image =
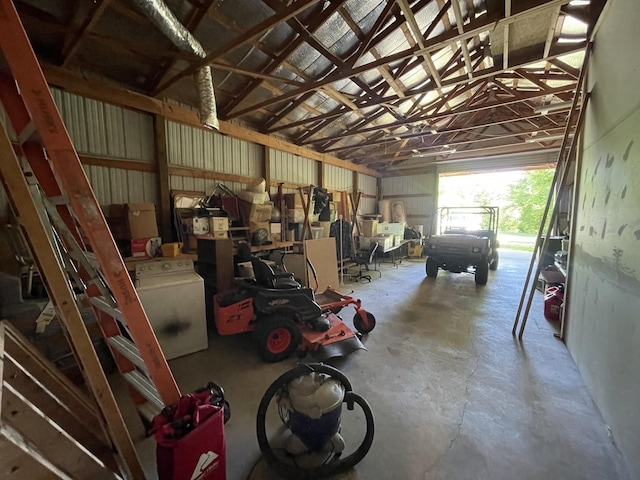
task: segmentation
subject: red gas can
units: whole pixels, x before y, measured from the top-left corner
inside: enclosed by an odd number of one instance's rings
[[[563,303],[563,296],[564,290],[563,286],[551,286],[546,289],[544,300],[544,316],[549,320],[560,320],[560,310]]]
[[[153,419],[153,430],[157,442],[156,451],[157,472],[159,480],[226,480],[226,450],[224,434],[224,395],[212,395],[206,388],[191,394],[182,396],[177,404],[167,408]]]

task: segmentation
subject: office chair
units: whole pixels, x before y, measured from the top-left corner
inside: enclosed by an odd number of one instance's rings
[[[358,273],[350,276],[351,279],[356,281],[365,280],[371,282],[372,278],[370,272],[374,271],[378,272],[381,278],[381,272],[376,269],[370,271],[369,265],[373,262],[377,250],[379,246],[378,242],[372,242],[368,249],[359,249],[351,259],[359,268]]]

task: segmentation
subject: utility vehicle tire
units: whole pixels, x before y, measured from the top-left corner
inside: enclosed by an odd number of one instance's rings
[[[263,360],[270,363],[278,362],[287,358],[297,349],[301,341],[301,334],[297,324],[292,320],[286,317],[280,316],[268,316],[259,319],[253,334],[256,342],[259,353]]]
[[[353,322],[354,326],[359,333],[366,334],[370,332],[375,328],[376,322],[375,316],[369,312],[365,312],[367,318],[366,325],[362,318],[357,311],[353,318]]]
[[[490,264],[489,266],[490,270],[494,271],[497,270],[499,262],[499,255],[497,251],[493,260]]]
[[[489,266],[488,262],[484,261],[480,261],[480,263],[476,266],[475,277],[475,283],[478,285],[486,285],[488,278]]]
[[[436,261],[429,257],[427,257],[426,264],[426,273],[427,277],[436,277],[438,273],[438,265]]]

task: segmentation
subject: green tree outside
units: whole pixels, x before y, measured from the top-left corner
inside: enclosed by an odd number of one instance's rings
[[[500,231],[528,234],[537,234],[548,196],[554,174],[553,168],[544,170],[532,170],[526,171],[522,178],[510,186],[507,196],[507,203],[501,213]]]

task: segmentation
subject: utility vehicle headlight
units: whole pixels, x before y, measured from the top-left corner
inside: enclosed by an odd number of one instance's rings
[[[478,247],[473,247],[472,252],[474,253],[478,253],[480,252],[480,248]]]
[[[429,247],[431,250],[435,250],[437,247],[438,246],[434,244],[430,244]]]

